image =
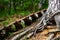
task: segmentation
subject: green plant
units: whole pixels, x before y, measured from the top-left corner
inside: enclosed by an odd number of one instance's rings
[[[24,29],[25,27],[25,23],[21,22],[20,24],[21,24]]]
[[[16,28],[14,24],[12,24],[11,29],[15,31],[16,31]]]

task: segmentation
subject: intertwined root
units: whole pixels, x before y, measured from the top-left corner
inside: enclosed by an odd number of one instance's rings
[[[55,22],[56,22],[57,30],[60,31],[60,14],[58,14],[54,16]]]

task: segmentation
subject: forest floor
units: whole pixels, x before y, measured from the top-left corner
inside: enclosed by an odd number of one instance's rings
[[[22,18],[33,13],[35,13],[35,11],[31,12],[27,11],[23,11],[21,12],[16,14],[15,12],[15,14],[10,16],[11,15],[5,16],[0,18],[0,28],[5,26],[11,23],[12,22],[13,22]],[[1,14],[1,16],[2,16],[2,15]]]
[[[9,24],[10,23],[22,18],[23,17],[19,15],[17,16],[18,15],[14,15],[12,16],[8,18],[9,17],[3,18],[0,20],[0,26],[5,26]]]
[[[30,13],[35,13],[35,11],[32,12],[28,11],[20,11],[22,12],[18,12],[13,14],[8,15],[7,13],[6,15],[2,14],[0,18],[0,26],[5,26],[10,23],[17,20],[22,18],[26,16],[32,14]],[[3,16],[2,17],[2,15],[3,15]]]
[[[29,39],[27,40],[47,40],[49,36],[49,34],[47,33],[55,31],[57,29],[55,28],[51,29],[45,29],[41,32],[37,33],[36,36],[33,36]],[[60,32],[56,33],[55,37],[58,37],[60,34]],[[51,27],[53,27],[52,25]]]
[[[12,22],[13,22],[22,18],[32,13],[27,14],[23,13],[22,12],[20,16],[20,14],[15,14],[11,16],[7,17],[0,18],[0,28],[9,24]]]

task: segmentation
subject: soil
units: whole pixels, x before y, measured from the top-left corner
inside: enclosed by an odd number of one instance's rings
[[[55,28],[51,28],[53,29],[48,28],[50,29],[45,29],[41,32],[37,33],[36,36],[34,36],[27,40],[47,40],[47,39],[49,36],[48,32],[49,34],[49,32],[53,32],[57,29]],[[60,36],[60,32],[57,32],[55,37]]]

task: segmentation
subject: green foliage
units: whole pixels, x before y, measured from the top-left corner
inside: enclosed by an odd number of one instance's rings
[[[16,15],[15,14],[18,16],[18,15],[25,16],[29,15],[30,13],[35,12],[39,10],[44,9],[48,7],[48,0],[44,0],[46,1],[43,3],[41,8],[38,7],[40,6],[38,6],[41,0],[0,0],[0,18],[5,18],[6,20],[2,22],[0,22],[0,25],[4,25],[6,28],[6,24],[7,25],[12,22],[14,21],[12,17],[11,19],[12,15]],[[12,30],[16,31],[16,28],[14,24],[13,23],[11,27],[12,29]],[[20,23],[24,29],[26,27],[25,23],[22,22]],[[8,35],[12,35],[12,32],[8,31],[7,34]],[[24,39],[27,40],[27,39],[28,38]],[[36,21],[35,19],[34,21]],[[41,3],[42,3],[42,2],[41,1]],[[15,17],[16,16],[14,16],[14,17]]]
[[[11,26],[12,30],[16,31],[16,28],[14,24],[12,24],[12,28]]]
[[[26,37],[24,40],[28,40]]]
[[[0,18],[2,13],[2,16],[6,16],[5,17],[8,15],[11,16],[9,15],[13,15],[18,12],[19,12],[20,15],[20,10],[23,14],[23,11],[26,12],[24,11],[33,12],[38,10],[38,3],[42,0],[0,0],[0,8],[1,8],[0,11]],[[49,1],[45,1],[43,4],[42,9],[45,8],[47,8],[48,2]],[[2,8],[1,6],[1,4],[3,6]],[[24,13],[23,15],[25,15]],[[28,13],[27,12],[27,14],[28,14]]]
[[[26,11],[21,11],[20,14],[22,16],[26,16],[30,14],[32,12]]]
[[[38,6],[41,0],[0,0],[0,18],[6,18],[9,20],[4,21],[3,24],[6,25],[9,23],[10,19],[8,18],[12,18],[10,17],[15,14],[18,16],[18,15],[25,16],[26,16],[33,12],[43,9],[48,7],[48,0],[44,0],[46,1],[43,3],[41,8],[38,7],[40,6]],[[42,2],[41,1],[41,3],[42,3]]]
[[[21,24],[24,29],[25,27],[25,23],[21,22],[20,24]]]

